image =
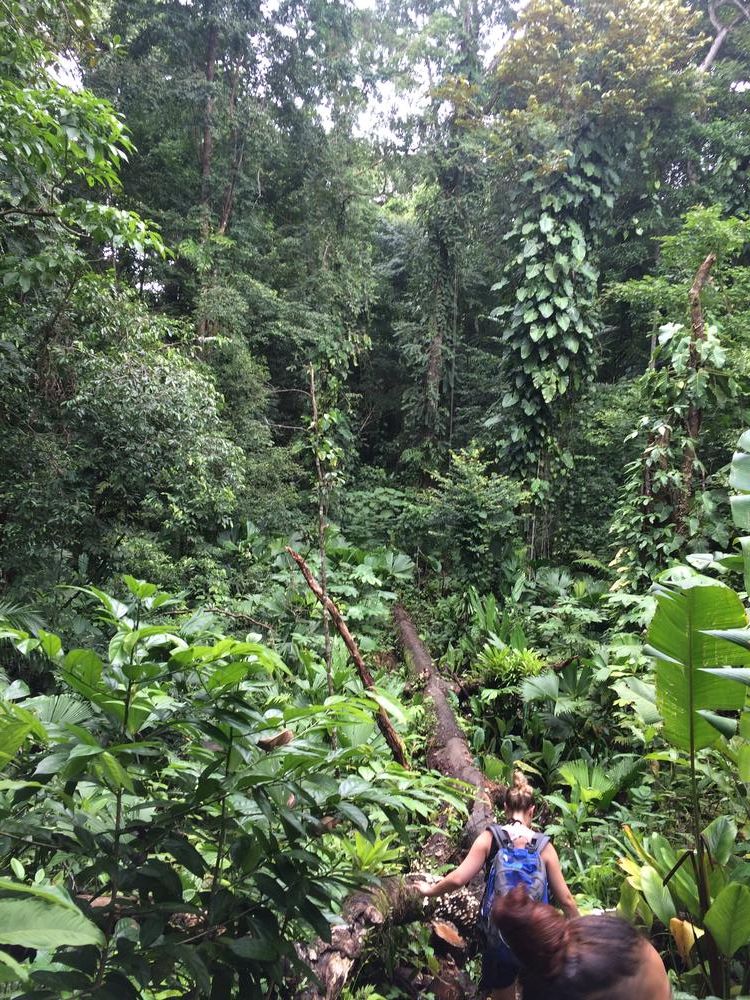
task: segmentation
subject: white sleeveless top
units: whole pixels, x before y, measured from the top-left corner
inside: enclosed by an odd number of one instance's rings
[[[507,832],[510,838],[513,842],[522,838],[530,842],[537,834],[527,826],[519,820],[514,820],[513,822],[501,825]]]

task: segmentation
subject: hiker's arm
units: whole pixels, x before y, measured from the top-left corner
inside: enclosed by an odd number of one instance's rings
[[[453,871],[436,883],[417,882],[414,887],[421,895],[430,897],[439,896],[462,887],[468,883],[480,870],[486,862],[492,843],[492,833],[486,829],[475,841],[463,862]]]
[[[550,843],[543,850],[541,855],[546,865],[548,880],[556,901],[560,906],[567,917],[574,918],[579,916],[579,912],[573,896],[563,876],[558,856],[554,846]]]

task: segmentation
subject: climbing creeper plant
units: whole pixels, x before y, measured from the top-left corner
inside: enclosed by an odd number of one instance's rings
[[[750,239],[750,227],[745,220],[721,217],[720,208],[690,210],[679,233],[661,239],[659,275],[611,286],[609,296],[628,304],[637,323],[639,315],[644,336],[654,336],[651,363],[637,383],[642,411],[630,439],[639,442],[640,456],[629,465],[621,499],[612,522],[612,532],[619,546],[615,562],[620,579],[618,587],[631,588],[642,584],[687,550],[728,544],[727,526],[721,515],[725,499],[712,484],[706,444],[730,432],[743,421],[749,373],[744,345],[748,330],[745,293],[750,271],[744,264],[745,249]],[[656,317],[658,329],[651,332],[647,318]]]
[[[498,146],[506,148],[504,167],[517,170],[516,194],[511,205],[513,222],[506,237],[513,251],[495,290],[503,292],[503,300],[493,314],[501,321],[507,384],[495,422],[510,425],[505,450],[512,465],[527,471],[539,462],[559,435],[570,403],[590,379],[596,367],[598,242],[612,228],[611,212],[628,171],[657,173],[663,166],[647,157],[659,130],[679,105],[694,100],[687,63],[695,43],[697,16],[682,0],[536,0],[526,5],[497,69],[495,102],[505,104],[496,132]]]
[[[581,139],[575,151],[558,149],[545,159],[537,158],[519,179],[530,197],[506,239],[519,247],[500,282],[495,285],[496,290],[508,289],[511,301],[495,310],[494,315],[506,320],[501,337],[506,348],[505,359],[511,382],[500,402],[503,410],[512,410],[516,418],[510,427],[512,449],[522,448],[526,460],[536,461],[554,429],[560,401],[572,393],[578,393],[594,373],[598,321],[597,290],[599,272],[596,263],[593,215],[613,205],[619,176],[596,151],[591,139]]]

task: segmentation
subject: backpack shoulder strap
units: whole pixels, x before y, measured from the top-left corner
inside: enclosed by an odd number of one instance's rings
[[[492,845],[485,864],[489,866],[500,849],[510,845],[510,839],[507,831],[500,824],[492,824],[487,828],[492,836]]]
[[[511,842],[511,838],[507,826],[503,825],[495,824],[492,829],[497,831],[497,837],[501,846],[508,846]]]
[[[540,855],[549,843],[551,843],[551,839],[546,833],[536,833],[533,838],[530,845],[533,851]]]

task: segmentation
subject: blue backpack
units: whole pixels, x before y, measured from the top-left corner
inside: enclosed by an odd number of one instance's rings
[[[550,841],[550,837],[537,832],[523,847],[515,847],[507,828],[495,824],[490,826],[495,848],[494,856],[490,854],[489,867],[484,894],[480,910],[480,924],[484,932],[487,949],[503,944],[502,937],[491,919],[491,911],[495,898],[504,895],[517,886],[523,886],[531,898],[537,901],[547,903],[549,899],[547,872],[541,853]]]

